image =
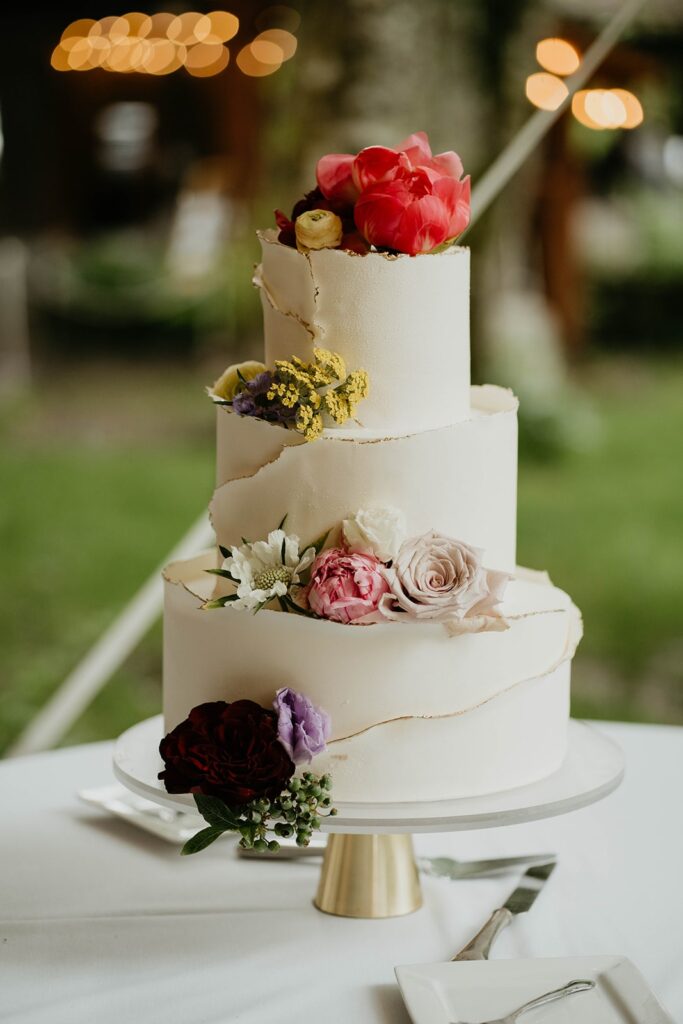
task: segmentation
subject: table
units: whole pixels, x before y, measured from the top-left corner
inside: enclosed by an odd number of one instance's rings
[[[514,877],[463,882],[424,878],[425,907],[409,917],[370,921],[323,916],[311,906],[318,869],[314,864],[237,861],[226,839],[193,858],[181,858],[174,847],[81,805],[74,791],[111,782],[111,743],[99,743],[0,763],[2,826],[0,837],[0,1019],[17,1024],[122,1024],[204,1024],[320,1021],[407,1024],[408,1019],[392,974],[394,965],[447,959],[467,940],[514,886]],[[603,802],[563,817],[479,832],[415,837],[417,854],[449,853],[462,858],[551,850],[559,854],[559,865],[531,913],[515,921],[496,943],[494,957],[621,953],[633,959],[673,1018],[683,1019],[683,871],[683,803],[681,799],[683,728],[603,723],[599,727],[623,746],[627,776],[621,788]]]

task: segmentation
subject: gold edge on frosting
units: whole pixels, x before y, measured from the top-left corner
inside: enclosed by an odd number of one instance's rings
[[[562,657],[552,664],[550,668],[533,676],[514,682],[472,706],[452,712],[428,715],[401,715],[375,723],[341,737],[328,741],[328,749],[333,748],[335,744],[339,744],[396,722],[405,721],[432,720],[438,720],[461,717],[482,707],[522,685],[539,681],[555,672],[562,665],[572,659],[581,637],[583,631],[581,626],[579,633],[571,644],[570,648],[566,647]],[[580,613],[575,609],[578,614],[579,623],[581,621]]]
[[[471,416],[466,419],[442,426],[428,428],[398,435],[381,435],[370,437],[349,436],[348,432],[329,430],[324,431],[322,435],[315,443],[354,443],[365,445],[406,442],[415,437],[453,430],[466,424],[477,422],[477,418]],[[225,480],[215,488],[214,494],[233,483],[243,480],[253,480],[283,457],[286,450],[304,447],[303,443],[283,444],[278,453],[271,459],[256,468],[253,472],[240,474]],[[511,390],[493,385],[472,385],[471,390],[487,388],[504,395],[511,396],[514,401],[508,406],[492,410],[472,405],[475,410],[490,418],[517,413],[518,401]],[[276,430],[285,430],[286,428],[257,419],[253,419],[253,424],[259,424],[255,429]],[[230,415],[236,415],[232,410],[224,406],[220,406],[217,411]],[[295,458],[293,455],[286,458]]]

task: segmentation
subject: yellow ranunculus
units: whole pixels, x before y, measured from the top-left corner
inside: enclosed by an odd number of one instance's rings
[[[341,219],[331,211],[315,209],[303,213],[296,219],[295,229],[297,249],[302,252],[327,248],[338,248],[341,244],[343,233],[343,227]]]
[[[252,360],[229,366],[208,391],[211,398],[231,401],[241,388],[240,374],[244,380],[251,380],[267,369],[263,363]]]

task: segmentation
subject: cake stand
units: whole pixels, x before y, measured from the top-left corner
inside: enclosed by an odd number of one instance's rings
[[[403,915],[417,910],[423,901],[412,845],[412,834],[481,829],[521,823],[571,812],[600,800],[617,788],[623,778],[624,766],[621,749],[592,726],[573,719],[569,724],[567,756],[559,770],[549,777],[529,785],[485,796],[428,802],[384,803],[336,803],[338,815],[322,819],[321,831],[329,834],[315,904],[318,909],[335,915],[364,918],[381,918]],[[196,809],[191,794],[169,795],[157,777],[163,765],[157,750],[165,729],[160,715],[133,726],[119,737],[114,747],[113,772],[123,785],[148,800],[185,812]]]

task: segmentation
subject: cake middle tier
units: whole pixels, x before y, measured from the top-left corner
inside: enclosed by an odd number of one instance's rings
[[[515,567],[517,454],[517,401],[510,391],[489,385],[472,388],[470,418],[441,428],[393,437],[366,430],[325,432],[319,440],[306,443],[298,433],[253,418],[239,417],[224,407],[217,408],[217,487],[210,508],[218,543],[226,548],[240,543],[243,537],[253,540],[266,537],[287,514],[287,531],[299,535],[304,547],[361,509],[393,506],[403,512],[410,536],[433,529],[483,549],[485,566],[510,571]]]
[[[468,416],[470,376],[469,296],[469,249],[453,247],[439,254],[411,256],[376,252],[360,255],[340,249],[325,249],[304,253],[278,242],[274,232],[260,233],[262,260],[253,281],[260,288],[264,316],[265,362],[270,367],[277,360],[289,360],[293,354],[310,361],[315,346],[338,352],[344,358],[348,370],[365,369],[370,377],[370,393],[359,408],[358,416],[365,427],[396,432],[400,429],[421,430],[449,424]]]

